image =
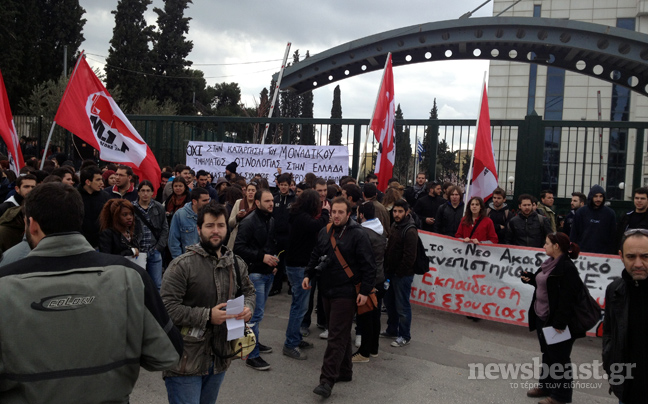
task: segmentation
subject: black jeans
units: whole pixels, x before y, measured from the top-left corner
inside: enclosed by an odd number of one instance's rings
[[[352,351],[351,330],[353,322],[353,318],[357,307],[355,298],[336,298],[330,299],[323,296],[323,304],[327,317],[330,321],[329,326],[328,342],[324,355],[320,378],[320,383],[326,383],[332,387],[339,377],[352,378]]]
[[[309,328],[311,324],[311,318],[314,306],[314,299],[317,291],[317,324],[328,328],[328,323],[326,314],[323,306],[321,293],[317,289],[317,278],[313,278],[315,279],[311,279],[311,287],[309,299],[308,309],[303,318],[301,326],[307,328]]]
[[[361,345],[357,352],[368,358],[371,354],[375,355],[378,354],[379,344],[379,337],[381,329],[380,319],[381,317],[381,313],[380,309],[385,291],[382,284],[376,286],[377,290],[376,295],[378,301],[377,308],[369,312],[356,316],[357,327],[356,332],[357,334],[359,330],[362,336]]]
[[[536,325],[542,356],[542,361],[543,367],[539,382],[539,387],[549,392],[551,398],[561,402],[568,403],[572,402],[572,394],[573,392],[571,370],[567,374],[563,373],[572,368],[570,356],[574,342],[574,338],[558,343],[550,345],[546,343],[542,329],[545,325],[543,320],[537,318]],[[551,367],[555,364],[561,364],[561,369],[556,372],[551,372]]]

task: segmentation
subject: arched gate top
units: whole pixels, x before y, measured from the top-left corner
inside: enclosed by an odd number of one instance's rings
[[[544,18],[516,17],[486,17],[443,21],[411,26],[388,31],[345,43],[303,60],[286,68],[281,83],[281,89],[289,89],[302,93],[337,81],[383,68],[388,52],[392,52],[393,67],[417,63],[446,60],[497,60],[555,66],[626,87],[643,95],[648,95],[648,35],[634,31],[579,21]]]

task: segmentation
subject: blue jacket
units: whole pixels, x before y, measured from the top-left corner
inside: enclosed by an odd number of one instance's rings
[[[588,203],[584,206],[576,211],[570,234],[571,241],[579,245],[581,251],[603,254],[615,254],[618,250],[618,246],[614,241],[614,237],[616,230],[616,215],[612,209],[604,205],[605,201],[605,190],[600,185],[594,185],[591,189],[588,196]],[[593,205],[593,196],[598,193],[602,193],[604,197],[603,204],[598,208]]]
[[[185,252],[187,246],[199,243],[199,236],[197,228],[197,215],[192,208],[192,202],[188,202],[174,214],[169,229],[169,233],[168,246],[173,259],[181,255]]]

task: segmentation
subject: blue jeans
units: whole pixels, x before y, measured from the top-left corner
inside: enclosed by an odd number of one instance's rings
[[[286,339],[284,345],[288,348],[296,348],[302,340],[300,329],[301,324],[308,307],[308,299],[310,294],[310,290],[304,290],[301,285],[304,278],[305,267],[293,267],[287,266],[286,271],[287,277],[292,289],[292,299],[288,323],[286,331]]]
[[[149,275],[153,281],[159,292],[161,286],[162,272],[162,256],[160,252],[156,249],[151,249],[147,254],[146,270]]]
[[[165,383],[168,395],[169,404],[211,404],[216,403],[220,387],[225,377],[225,371],[213,375],[213,364],[209,370],[209,374],[205,376],[177,376],[165,378]]]
[[[256,292],[256,306],[254,312],[248,325],[251,327],[256,337],[257,345],[248,357],[250,359],[259,357],[259,351],[258,347],[259,337],[259,324],[262,320],[264,315],[265,305],[272,287],[274,278],[274,275],[270,274],[250,273],[249,277],[255,288]]]
[[[411,287],[413,280],[413,275],[402,277],[392,275],[390,278],[390,286],[385,295],[384,300],[388,315],[387,328],[386,333],[401,337],[408,341],[412,338],[410,332],[411,326],[412,314],[410,301]]]

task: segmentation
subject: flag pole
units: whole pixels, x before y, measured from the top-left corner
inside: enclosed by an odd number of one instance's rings
[[[363,156],[360,167],[358,171],[356,181],[359,182],[361,173],[364,168],[366,160],[366,154],[369,135],[370,129],[372,125],[377,105],[378,100],[383,82],[388,61],[389,61],[391,56],[391,52],[388,53],[383,70],[383,75],[381,76],[380,85],[376,96],[376,100],[374,104],[374,109],[373,109],[370,122],[367,128],[365,141],[362,156]]]
[[[468,202],[467,198],[469,194],[470,185],[472,181],[472,174],[473,170],[476,144],[480,121],[483,98],[486,82],[486,76],[487,72],[485,70],[484,74],[483,83],[481,87],[479,107],[477,116],[476,127],[475,139],[473,145],[473,151],[471,157],[468,175],[466,179],[466,188],[464,196],[464,214],[468,208],[467,203]]]
[[[49,146],[51,139],[56,123],[56,121],[53,121],[51,129],[48,136],[41,161],[40,170],[42,170],[44,166],[45,159]],[[74,69],[68,83],[68,85],[76,73],[79,64],[81,60],[84,56],[84,49],[80,54]],[[67,86],[61,102],[59,105],[63,103],[67,96]]]
[[[268,119],[271,119],[273,115],[275,106],[280,90],[280,85],[282,80],[290,50],[291,46],[291,42],[288,42],[285,52],[281,68],[279,74],[277,82],[274,89],[273,96],[270,106],[268,115]],[[267,135],[269,128],[270,124],[271,123],[267,122],[261,139],[261,145],[265,145],[265,139]]]

